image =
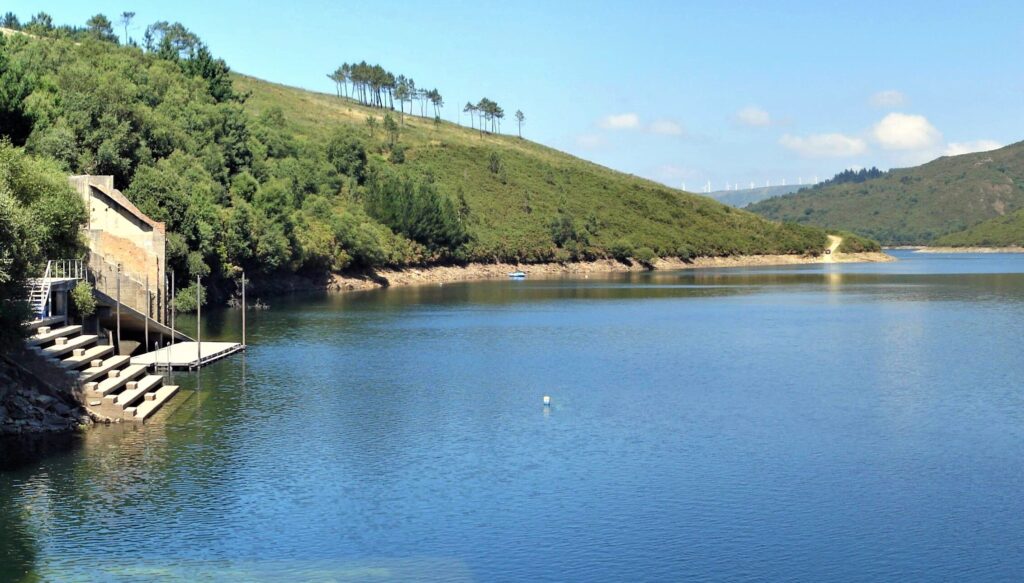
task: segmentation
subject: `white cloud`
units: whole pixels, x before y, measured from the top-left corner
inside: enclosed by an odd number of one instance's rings
[[[635,113],[624,113],[605,116],[598,122],[599,128],[617,130],[630,129],[636,129],[640,127],[640,117]]]
[[[651,123],[648,129],[651,133],[663,135],[676,136],[684,135],[685,131],[682,125],[674,121],[667,119],[662,119]]]
[[[902,92],[895,90],[884,90],[876,93],[870,97],[869,102],[872,106],[879,108],[890,108],[901,107],[907,103],[907,98]]]
[[[952,142],[948,144],[943,155],[953,156],[977,152],[985,152],[1003,147],[1003,145],[993,140],[982,139],[968,142]]]
[[[602,147],[607,143],[603,136],[595,134],[583,134],[576,137],[575,141],[577,146],[587,149],[594,149]]]
[[[873,127],[873,137],[883,148],[891,150],[924,150],[933,148],[942,142],[942,134],[923,116],[898,113],[890,113]]]
[[[748,106],[739,110],[735,116],[736,121],[741,124],[752,127],[765,127],[772,124],[772,118],[768,112],[756,106]]]
[[[830,133],[826,134],[817,134],[806,136],[795,136],[788,134],[783,135],[779,141],[781,145],[796,152],[802,156],[810,158],[839,157],[851,157],[864,153],[867,149],[867,143],[862,139],[838,133]]]

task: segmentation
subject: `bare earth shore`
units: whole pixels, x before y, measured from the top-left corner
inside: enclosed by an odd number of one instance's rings
[[[440,266],[394,270],[378,270],[375,275],[334,275],[328,289],[336,291],[353,291],[373,289],[388,286],[400,286],[507,278],[510,272],[521,270],[531,277],[557,277],[569,275],[583,275],[601,273],[646,271],[639,263],[626,264],[615,260],[597,260],[599,261],[537,264],[516,264],[504,263],[486,264],[476,263],[463,266]],[[793,255],[763,255],[728,257],[700,257],[688,262],[677,259],[658,259],[654,266],[656,270],[673,270],[734,267],[769,266],[827,263],[883,262],[896,261],[893,257],[884,253],[865,253],[837,254],[828,256],[812,257]]]
[[[914,248],[915,252],[922,253],[1024,253],[1024,247],[1015,246],[1009,247],[920,247]]]

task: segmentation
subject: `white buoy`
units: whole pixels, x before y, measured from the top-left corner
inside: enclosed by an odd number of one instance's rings
[[[546,395],[544,396],[543,397],[543,404],[545,407],[549,407],[551,403],[551,397]]]

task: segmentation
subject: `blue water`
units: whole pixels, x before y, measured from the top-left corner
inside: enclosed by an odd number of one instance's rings
[[[95,429],[32,457],[11,455],[0,473],[0,579],[349,581],[1021,580],[1024,568],[1024,255],[927,255],[898,252],[899,263],[712,270],[429,286],[270,302],[272,310],[249,314],[249,353],[191,375],[175,375],[185,392],[153,424]],[[238,311],[215,313],[204,336],[237,337]]]

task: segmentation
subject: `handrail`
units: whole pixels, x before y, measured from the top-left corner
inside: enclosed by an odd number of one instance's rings
[[[51,260],[47,260],[47,266],[44,274],[43,279],[54,279],[58,278],[75,279],[85,279],[85,263],[83,259],[63,259]]]

